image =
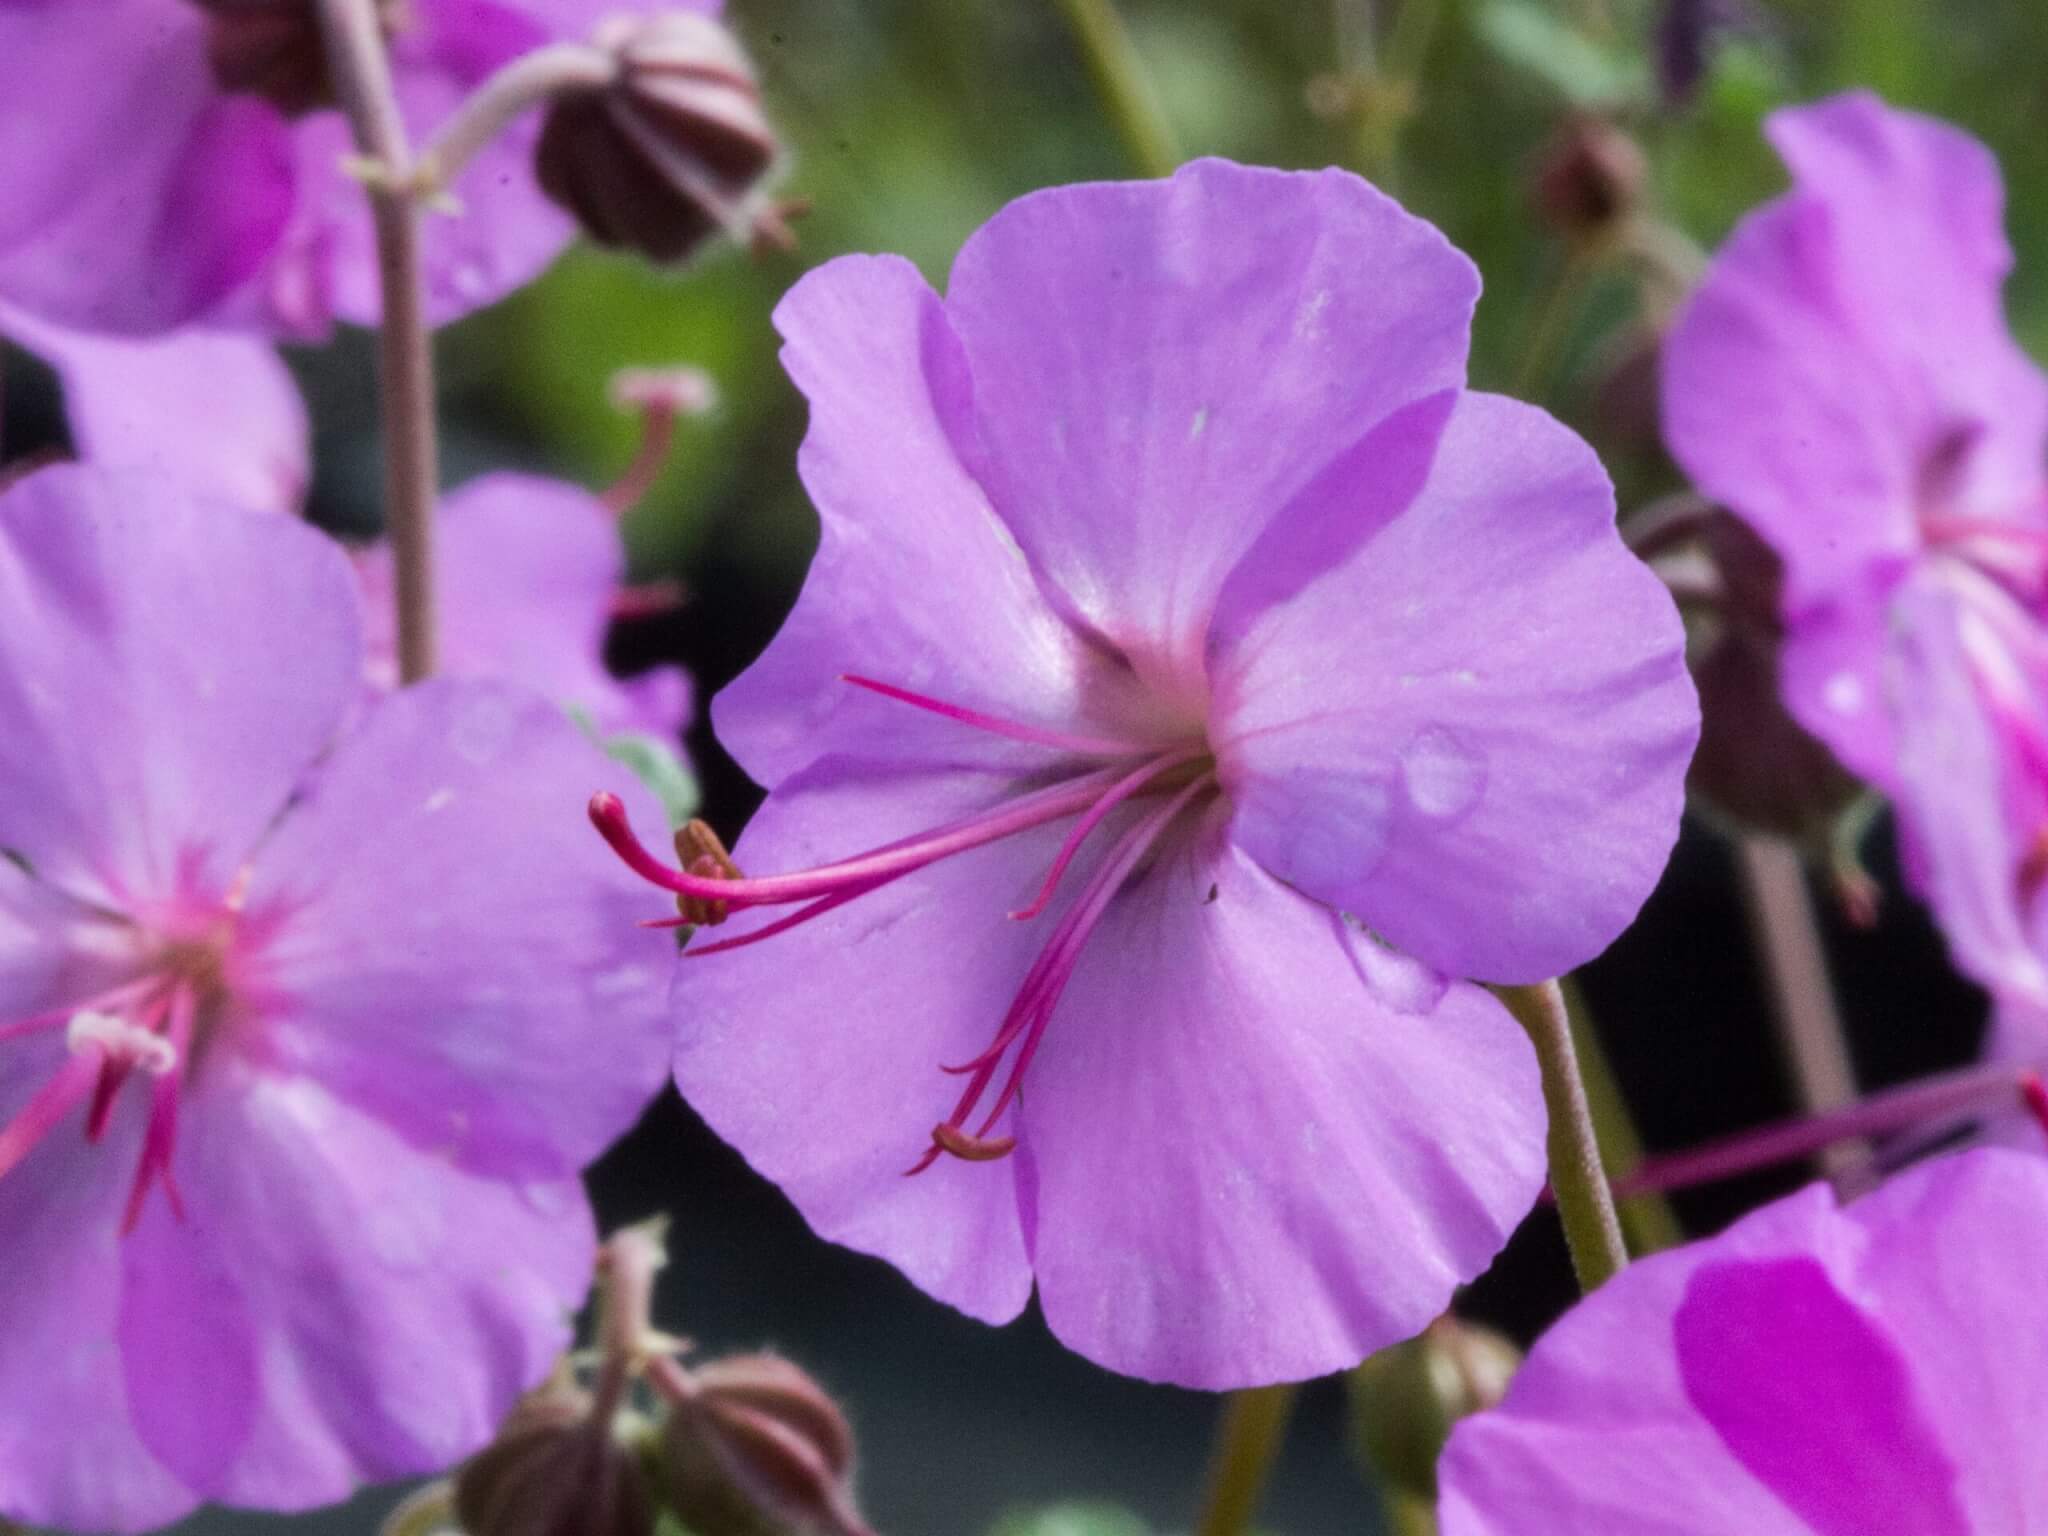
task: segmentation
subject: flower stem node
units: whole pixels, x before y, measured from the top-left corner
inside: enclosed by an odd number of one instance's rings
[[[537,178],[548,195],[574,215],[591,239],[663,262],[680,262],[721,231],[740,245],[783,244],[789,239],[781,208],[762,192],[780,157],[779,144],[763,110],[751,63],[732,34],[711,17],[679,13],[609,19],[593,42],[616,65],[608,84],[558,95],[548,109],[537,150]]]
[[[672,1508],[689,1528],[732,1536],[869,1536],[850,1493],[855,1443],[848,1423],[836,1404],[806,1372],[779,1356],[761,1354],[728,1358],[669,1378],[672,1407],[661,1448],[666,1492]]]

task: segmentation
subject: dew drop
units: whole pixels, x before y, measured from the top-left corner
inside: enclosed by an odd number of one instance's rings
[[[1423,817],[1443,822],[1463,815],[1476,804],[1484,786],[1486,771],[1483,759],[1442,726],[1428,726],[1417,732],[1400,754],[1402,781],[1409,801]]]

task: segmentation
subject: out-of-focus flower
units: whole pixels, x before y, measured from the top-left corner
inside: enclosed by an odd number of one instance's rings
[[[597,43],[615,62],[616,77],[602,88],[562,94],[549,106],[537,149],[537,175],[548,195],[575,215],[584,231],[601,244],[632,249],[655,261],[680,262],[721,231],[742,244],[788,244],[789,235],[765,184],[780,155],[776,136],[763,111],[751,64],[731,33],[710,15],[671,14],[645,18],[616,18],[601,30]]]
[[[663,951],[629,926],[635,887],[559,808],[606,765],[554,705],[508,685],[435,680],[381,700],[342,742],[334,733],[361,693],[357,595],[343,555],[297,522],[200,504],[157,481],[66,466],[35,473],[0,498],[0,1251],[0,1512],[38,1524],[131,1531],[166,1523],[202,1500],[284,1510],[330,1501],[361,1483],[436,1469],[475,1449],[560,1353],[589,1275],[594,1241],[577,1171],[638,1114],[667,1057],[667,1025],[650,1005]]]
[[[1212,1388],[1312,1376],[1416,1332],[1491,1258],[1540,1185],[1542,1107],[1528,1045],[1494,998],[1456,977],[1533,981],[1597,954],[1634,915],[1669,855],[1697,719],[1672,600],[1615,536],[1610,487],[1588,448],[1535,408],[1462,389],[1475,272],[1435,231],[1356,178],[1199,163],[1166,181],[1057,188],[1013,203],[968,241],[943,299],[899,258],[842,258],[803,280],[778,310],[787,366],[813,408],[799,466],[823,520],[822,545],[796,609],[769,650],[715,705],[721,736],[771,795],[736,852],[758,879],[677,874],[636,845],[617,805],[593,805],[600,826],[651,880],[737,913],[738,938],[694,945],[676,1067],[684,1094],[831,1238],[889,1258],[926,1289],[980,1319],[1012,1318],[1033,1289],[1061,1339],[1114,1370]]]
[[[495,474],[449,492],[441,504],[437,572],[443,675],[520,681],[555,698],[606,739],[631,732],[675,761],[676,741],[694,711],[690,680],[682,668],[663,666],[620,680],[602,660],[610,623],[640,592],[630,587],[614,511],[601,499],[567,482],[523,474]],[[295,515],[301,512],[310,475],[310,429],[301,395],[273,347],[254,337],[188,330],[146,341],[69,331],[0,309],[0,333],[42,356],[58,374],[71,433],[80,458],[99,467],[143,471],[200,499]],[[367,676],[380,692],[397,686],[394,578],[388,545],[365,550],[356,564],[367,596]],[[634,381],[634,399],[655,393],[644,409],[667,416],[708,407],[709,387],[683,370]]]
[[[2038,897],[2048,836],[2048,566],[2048,384],[2008,336],[1999,293],[2011,256],[2000,228],[2001,186],[1989,152],[1956,129],[1855,94],[1773,116],[1768,131],[1794,173],[1793,189],[1743,222],[1665,342],[1666,439],[1702,491],[1742,516],[1784,561],[1782,685],[1790,712],[1853,771],[1896,799],[1911,877],[1932,903],[1958,964],[1988,986],[2048,1005]]]
[[[1545,147],[1537,165],[1533,195],[1536,211],[1553,230],[1575,243],[1597,243],[1607,238],[1637,212],[1648,173],[1647,159],[1633,137],[1609,119],[1585,113],[1573,115],[1562,124]]]
[[[50,321],[86,329],[152,333],[196,321],[316,337],[336,319],[371,324],[380,309],[368,199],[344,167],[352,140],[329,87],[312,0],[48,0],[0,5],[0,58],[34,62],[11,72],[0,100],[0,297]],[[391,0],[383,6],[401,107],[416,140],[444,120],[467,93],[512,59],[547,42],[581,36],[613,11],[715,10],[719,0]],[[570,236],[571,224],[539,190],[531,166],[539,116],[528,114],[483,150],[451,190],[459,209],[426,223],[427,310],[437,324],[493,301],[537,275]]]
[[[573,709],[602,737],[632,730],[673,743],[691,716],[692,698],[688,676],[680,667],[664,666],[622,681],[603,662],[606,633],[624,586],[625,562],[615,518],[595,496],[566,482],[526,474],[496,473],[470,482],[444,497],[437,518],[437,570],[442,674],[519,679]],[[357,564],[368,598],[368,653],[372,680],[380,687],[397,686],[394,576],[389,546],[381,543],[361,552]]]
[[[2038,1531],[2048,1517],[2048,1330],[2041,1327],[2039,1278],[2048,1262],[2048,1162],[1987,1148],[1924,1164],[1843,1209],[1820,1184],[1754,1214],[1716,1238],[1640,1261],[1592,1295],[1536,1344],[1502,1406],[1458,1426],[1441,1467],[1443,1536],[1875,1536],[1977,1536]]]
[[[191,330],[142,339],[70,330],[37,320],[17,309],[0,306],[0,335],[41,358],[57,375],[73,444],[80,459],[102,467],[143,472],[200,497],[255,509],[299,510],[310,482],[310,427],[302,399],[276,349],[258,337]]]

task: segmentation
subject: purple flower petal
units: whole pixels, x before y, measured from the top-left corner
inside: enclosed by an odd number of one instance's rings
[[[1328,909],[1289,890],[1225,842],[1213,823],[1198,843],[1167,856],[1119,899],[1093,937],[1029,1078],[1020,1123],[1026,1222],[1046,1320],[1066,1344],[1113,1370],[1208,1389],[1319,1376],[1421,1330],[1458,1287],[1485,1269],[1542,1187],[1543,1111],[1533,1055],[1519,1028],[1491,996],[1461,983],[1433,998],[1405,996],[1373,981],[1374,943]]]
[[[0,59],[34,61],[34,69],[11,69],[0,107],[0,164],[6,167],[0,210],[0,298],[60,324],[125,331],[159,331],[187,322],[221,301],[269,259],[291,213],[294,193],[288,128],[272,108],[251,98],[222,98],[214,87],[205,57],[202,14],[182,0],[91,0],[0,6]]]
[[[2048,1007],[2048,968],[2034,949],[2026,915],[2030,896],[2020,870],[2037,830],[2048,820],[2048,804],[2022,762],[2011,762],[2011,747],[1983,699],[1968,650],[1972,614],[1951,592],[1930,580],[1903,583],[1892,607],[1893,636],[1887,673],[1898,736],[1898,803],[1913,855],[1909,868],[1937,914],[1957,966],[1986,985]]]
[[[0,845],[24,855],[43,878],[119,907],[131,900],[166,900],[184,890],[222,891],[335,730],[358,687],[358,605],[346,565],[323,536],[293,521],[201,502],[160,479],[58,465],[30,476],[0,497],[0,757]],[[148,505],[147,519],[126,515],[130,505]]]
[[[310,479],[310,428],[303,399],[275,348],[257,337],[186,329],[160,339],[139,340],[63,329],[34,320],[19,310],[0,309],[0,332],[40,356],[58,372],[72,438],[81,458],[100,467],[146,472],[187,488],[195,495],[257,510],[299,511]]]
[[[601,734],[639,728],[670,739],[679,732],[688,703],[687,689],[649,690],[611,677],[602,660],[611,607],[626,572],[616,520],[593,496],[576,486],[543,477],[505,473],[474,480],[445,497],[439,512],[437,573],[442,676],[515,679],[586,716]],[[389,545],[380,544],[363,553],[358,563],[367,594],[370,674],[388,686],[397,681],[394,579]]]
[[[365,1483],[442,1469],[485,1443],[522,1392],[539,1382],[570,1339],[569,1321],[586,1288],[596,1246],[589,1211],[574,1180],[522,1187],[474,1178],[316,1085],[224,1063],[218,1077],[202,1078],[187,1107],[177,1155],[186,1219],[155,1200],[122,1248],[122,1353],[132,1414],[147,1446],[188,1485],[212,1500],[284,1511],[334,1501]]]
[[[1163,687],[1199,694],[1201,647],[1219,586],[1262,529],[1318,471],[1399,405],[1463,382],[1470,312],[1479,287],[1472,266],[1433,229],[1357,178],[1340,172],[1287,173],[1202,160],[1160,183],[1107,183],[1050,189],[1012,202],[966,242],[955,264],[945,304],[973,377],[973,413],[948,422],[1003,519],[1073,614],[1105,635]]]
[[[117,1326],[121,1296],[120,1221],[142,1139],[144,1116],[140,1098],[114,1117],[102,1142],[94,1148],[83,1139],[83,1106],[0,1183],[0,1319],[4,1319],[7,1368],[0,1372],[0,1517],[69,1529],[132,1532],[156,1529],[189,1511],[199,1499],[147,1452],[130,1424]],[[64,1058],[62,1034],[0,1046],[0,1118],[5,1118]]]
[[[969,1164],[946,1157],[916,1177],[904,1177],[960,1093],[960,1080],[939,1070],[979,1055],[1000,1024],[1052,922],[1013,923],[1003,913],[1030,900],[1060,840],[1056,827],[944,861],[811,922],[798,964],[779,940],[681,964],[675,983],[676,1082],[693,1107],[760,1172],[780,1184],[819,1235],[894,1263],[925,1291],[985,1322],[1005,1322],[1022,1310],[1032,1288],[1018,1208],[1016,1162]],[[743,868],[806,868],[982,808],[1003,793],[1003,781],[971,772],[862,778],[830,764],[783,787],[754,818],[734,851]],[[726,940],[756,925],[737,918],[706,939]]]
[[[759,782],[771,786],[820,756],[837,751],[871,759],[1043,764],[1047,754],[989,738],[846,684],[850,672],[904,688],[934,691],[951,704],[1063,729],[1131,693],[1046,604],[1025,561],[954,452],[944,424],[968,408],[970,389],[963,358],[937,298],[910,264],[894,257],[846,257],[805,277],[776,310],[787,369],[813,408],[798,466],[821,516],[821,544],[795,610],[761,659],[713,702],[720,737]]]
[[[1844,1536],[1848,1531],[1979,1532],[2031,1529],[2048,1511],[2048,1458],[2036,1429],[2048,1407],[2048,1337],[2036,1324],[2039,1264],[2048,1261],[2048,1162],[1986,1149],[1924,1164],[1841,1211],[1821,1186],[1759,1211],[1718,1237],[1636,1263],[1569,1314],[1534,1349],[1502,1406],[1459,1425],[1441,1463],[1443,1536]]]
[[[605,760],[559,709],[522,689],[475,681],[433,680],[382,700],[325,766],[256,860],[246,902],[248,923],[275,930],[253,983],[266,1017],[266,1061],[314,1079],[351,1104],[383,1119],[410,1142],[470,1172],[531,1181],[571,1176],[630,1123],[660,1081],[669,1041],[658,984],[672,941],[633,926],[645,912],[644,892],[591,835],[580,813],[591,791],[609,787],[651,818],[644,790]]]
[[[1884,1529],[1910,1530],[1918,1536],[1972,1536],[1955,1497],[1956,1472],[1916,1403],[1907,1364],[1877,1326],[1840,1293],[1822,1262],[1805,1256],[1762,1261],[1707,1264],[1694,1274],[1670,1323],[1686,1397],[1744,1469],[1779,1496],[1817,1536],[1865,1536]]]
[[[1615,535],[1610,486],[1589,448],[1538,410],[1499,397],[1464,394],[1444,431],[1426,484],[1404,508],[1377,508],[1370,466],[1323,488],[1328,500],[1296,510],[1309,543],[1321,526],[1350,516],[1371,527],[1356,554],[1321,571],[1293,600],[1265,609],[1215,662],[1218,758],[1237,811],[1231,835],[1268,869],[1312,896],[1352,912],[1405,951],[1450,974],[1521,983],[1559,974],[1602,950],[1633,917],[1660,875],[1677,831],[1684,768],[1698,734],[1698,707],[1683,667],[1681,627],[1669,595]]]
[[[1984,148],[1957,130],[1856,93],[1772,117],[1770,132],[1794,172],[1795,189],[1747,218],[1666,340],[1663,355],[1667,441],[1702,491],[1738,510],[1786,558],[1790,606],[1827,594],[1871,559],[1900,558],[1916,549],[1923,475],[1947,443],[1970,442],[1968,482],[1950,493],[2001,518],[2038,497],[2048,425],[2048,384],[2012,343],[2003,319],[1999,287],[2012,261],[2001,230],[2002,193],[1995,163]]]

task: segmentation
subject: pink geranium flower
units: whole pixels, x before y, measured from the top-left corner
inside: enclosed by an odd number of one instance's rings
[[[0,1516],[77,1528],[135,1530],[167,1523],[203,1499],[282,1510],[338,1499],[360,1483],[438,1469],[479,1446],[564,1346],[593,1261],[593,1233],[577,1170],[630,1124],[659,1078],[668,1031],[646,1002],[665,945],[627,920],[637,886],[560,809],[605,763],[551,702],[500,683],[432,682],[383,699],[337,744],[336,727],[362,696],[355,582],[340,551],[300,523],[200,504],[157,481],[64,466],[37,473],[0,497],[0,1298]]]
[[[2048,1263],[2048,1162],[1987,1148],[1924,1164],[1843,1209],[1820,1184],[1751,1215],[1721,1236],[1639,1262],[1585,1301],[1537,1343],[1502,1406],[1459,1425],[1440,1464],[1442,1536],[2016,1536],[2048,1527],[2048,1329],[2041,1324],[2040,1277]]]
[[[1989,987],[2048,1006],[2039,892],[2048,867],[2048,389],[2007,332],[1999,293],[2012,259],[2001,229],[2002,190],[1991,154],[1959,130],[1857,93],[1772,116],[1768,131],[1793,172],[1793,190],[1750,215],[1720,253],[1665,345],[1665,431],[1672,450],[1702,490],[1745,518],[1785,561],[1782,685],[1790,710],[1848,766],[1896,799],[1913,877],[1929,897],[1959,964]]]
[[[677,991],[677,1078],[688,1099],[830,1238],[889,1258],[927,1290],[980,1319],[1009,1319],[1036,1289],[1055,1332],[1112,1369],[1211,1388],[1319,1374],[1417,1330],[1491,1258],[1541,1186],[1542,1109],[1530,1048],[1496,1000],[1456,977],[1532,982],[1592,957],[1632,918],[1667,859],[1698,719],[1671,600],[1616,539],[1609,483],[1586,445],[1535,408],[1462,389],[1475,272],[1433,229],[1347,173],[1289,174],[1203,161],[1162,182],[1063,187],[1009,205],[965,245],[943,299],[904,260],[845,257],[804,279],[778,310],[788,368],[813,409],[799,464],[824,526],[800,602],[769,651],[714,706],[721,736],[770,794],[736,853],[760,878],[727,881],[708,851],[678,875],[638,848],[614,803],[593,812],[635,866],[709,917],[721,901],[747,916],[693,946]]]
[[[0,0],[0,60],[8,61],[0,108],[0,297],[51,321],[91,329],[151,333],[195,321],[316,337],[336,320],[373,324],[380,309],[368,199],[342,166],[352,147],[348,126],[325,88],[317,9],[309,0],[266,7],[246,0]],[[720,0],[379,0],[389,24],[397,94],[416,142],[496,69],[543,43],[585,36],[608,13],[669,7],[715,13]],[[572,222],[543,196],[531,169],[539,115],[530,115],[485,149],[451,189],[461,208],[427,222],[427,311],[436,325],[492,302],[535,277],[571,237]]]

